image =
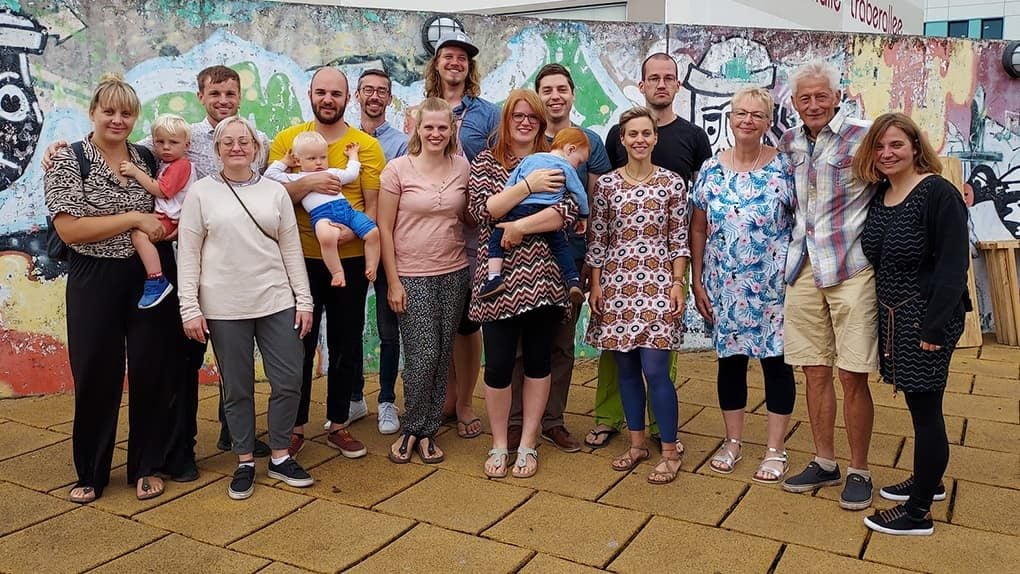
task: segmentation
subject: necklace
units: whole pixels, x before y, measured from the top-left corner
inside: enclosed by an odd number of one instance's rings
[[[629,170],[629,164],[624,166],[624,171],[625,175],[633,181],[637,183],[642,183],[646,180],[650,178],[657,168],[653,165],[650,170],[645,176],[641,177],[637,177],[631,174]]]
[[[750,168],[746,170],[740,170],[737,165],[737,159],[735,151],[735,148],[731,149],[731,156],[734,170],[739,172],[743,171],[750,172],[754,170],[758,163],[761,157],[761,155],[765,146],[759,143],[758,150],[757,154]]]
[[[231,179],[227,177],[223,171],[220,172],[220,176],[226,181],[229,181],[235,183],[246,183],[253,179],[255,174],[253,170],[249,170],[250,175],[246,178],[238,180]]]

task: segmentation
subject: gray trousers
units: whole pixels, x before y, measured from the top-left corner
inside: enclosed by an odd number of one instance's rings
[[[257,342],[271,389],[268,411],[269,445],[272,449],[287,449],[295,420],[300,399],[302,365],[304,354],[303,345],[295,328],[295,307],[266,316],[252,319],[207,321],[220,375],[226,420],[231,434],[233,452],[239,455],[253,452],[255,443],[254,380],[254,343]]]
[[[434,436],[440,425],[454,338],[468,292],[469,280],[467,268],[439,276],[423,277],[400,277],[407,295],[407,308],[405,313],[398,315],[400,334],[404,355],[403,383],[404,387],[404,413],[402,417],[404,432],[418,436]]]

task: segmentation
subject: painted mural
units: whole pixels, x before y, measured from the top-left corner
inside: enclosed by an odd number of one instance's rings
[[[143,99],[143,115],[133,135],[140,139],[158,113],[173,112],[197,122],[204,114],[194,95],[196,72],[210,64],[227,64],[242,77],[242,113],[270,135],[311,115],[306,93],[311,72],[322,65],[340,66],[352,78],[368,67],[385,67],[394,78],[390,123],[404,126],[406,109],[423,99],[422,69],[429,56],[423,42],[423,28],[433,14],[282,4],[256,1],[118,0],[100,3],[0,0],[0,396],[67,390],[71,385],[65,345],[64,268],[44,255],[46,220],[39,156],[51,141],[81,139],[89,130],[86,106],[95,81],[106,71],[121,72]],[[888,110],[904,110],[924,126],[939,152],[964,161],[974,240],[1020,238],[1020,81],[1010,80],[1000,66],[1003,43],[911,37],[622,23],[579,23],[465,15],[458,18],[480,48],[483,96],[498,103],[515,87],[530,86],[538,69],[547,62],[561,62],[571,70],[577,87],[573,121],[603,135],[624,109],[644,101],[637,87],[643,57],[662,50],[676,57],[683,87],[675,105],[676,112],[705,128],[717,150],[732,145],[727,120],[729,95],[744,85],[766,86],[776,98],[774,139],[799,122],[789,102],[788,74],[807,58],[825,58],[843,70],[843,107],[858,117],[872,118]],[[369,295],[365,370],[375,370],[378,355],[374,295]],[[687,346],[708,347],[702,322],[689,304]],[[992,327],[983,269],[978,257],[979,296],[983,328]],[[346,119],[357,123],[358,105],[352,101]],[[580,344],[579,356],[594,356],[595,350]]]

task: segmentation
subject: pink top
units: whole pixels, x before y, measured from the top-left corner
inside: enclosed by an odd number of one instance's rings
[[[464,269],[468,266],[463,224],[466,213],[469,164],[463,156],[451,156],[452,167],[443,182],[428,182],[414,167],[409,156],[401,156],[387,163],[381,174],[380,191],[400,196],[393,235],[397,273],[401,276],[436,276]]]

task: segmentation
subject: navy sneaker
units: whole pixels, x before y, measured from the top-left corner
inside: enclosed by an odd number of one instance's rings
[[[915,482],[914,475],[899,483],[890,486],[886,486],[880,489],[880,496],[885,499],[894,501],[903,502],[908,500]],[[933,501],[944,501],[947,496],[944,484],[940,482],[933,497]]]
[[[575,304],[580,304],[584,302],[585,297],[579,279],[573,279],[568,281],[567,282],[568,297],[570,301]]]
[[[148,309],[157,305],[165,299],[173,290],[173,285],[163,276],[146,280],[144,284],[143,294],[138,303],[137,307],[140,309]]]
[[[832,471],[825,471],[817,462],[813,461],[807,465],[804,471],[796,475],[788,477],[782,484],[782,489],[788,492],[799,493],[812,491],[827,486],[835,486],[841,484],[841,475],[838,466]]]
[[[865,525],[872,530],[886,534],[894,535],[927,536],[933,534],[933,523],[930,512],[925,514],[923,518],[911,517],[903,505],[898,505],[892,508],[880,511],[873,515],[864,519]]]
[[[254,488],[255,469],[253,465],[239,465],[234,472],[233,478],[228,488],[228,496],[234,500],[243,500],[248,498],[252,495]]]
[[[308,487],[314,485],[314,480],[293,457],[289,457],[278,465],[274,464],[270,461],[268,468],[268,477],[281,480],[290,486],[300,488]]]
[[[497,276],[487,280],[483,285],[479,293],[478,298],[481,300],[491,298],[503,292],[506,288],[502,276]]]
[[[862,510],[868,508],[872,502],[872,494],[873,488],[871,479],[857,473],[848,473],[845,485],[840,497],[839,502],[840,507],[847,510]]]

